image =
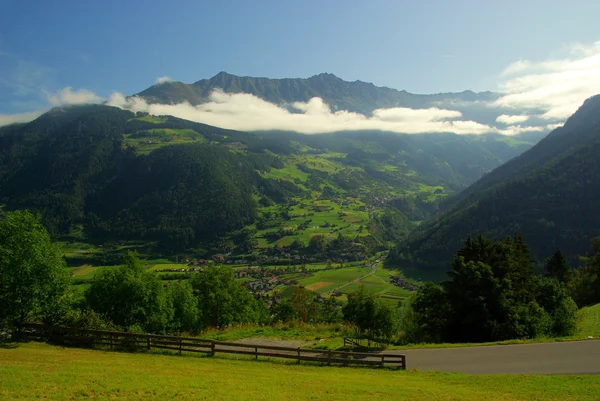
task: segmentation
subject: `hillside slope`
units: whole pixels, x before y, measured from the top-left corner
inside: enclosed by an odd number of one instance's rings
[[[589,250],[590,240],[600,234],[600,216],[597,212],[597,206],[600,202],[600,121],[600,95],[587,100],[584,104],[566,123],[528,151],[485,176],[461,194],[448,210],[423,225],[391,255],[391,262],[418,269],[442,271],[448,269],[452,256],[468,235],[483,234],[494,239],[520,232],[531,246],[534,257],[541,261],[559,248],[567,254],[572,262]]]
[[[227,130],[166,116],[152,116],[142,113],[135,114],[112,107],[96,105],[56,108],[30,123],[0,128],[0,203],[11,209],[29,208],[39,211],[50,231],[57,237],[77,230],[98,241],[115,240],[156,241],[170,249],[191,248],[212,249],[215,242],[229,244],[228,236],[238,245],[250,237],[261,246],[289,245],[297,239],[306,245],[313,235],[361,237],[375,237],[378,244],[400,240],[437,208],[440,201],[456,193],[487,172],[531,146],[531,142],[496,135],[462,136],[453,134],[403,135],[371,131],[310,135],[282,132],[249,133]],[[243,228],[244,235],[232,233]]]
[[[142,138],[160,138],[143,140],[149,146],[160,141],[164,131],[156,131],[161,124],[136,118],[132,113],[105,106],[82,106],[55,109],[29,124],[13,129],[0,131],[0,201],[10,209],[33,209],[41,213],[48,228],[55,235],[67,233],[82,224],[89,233],[102,238],[141,238],[166,241],[181,246],[189,246],[203,238],[212,238],[251,223],[255,216],[255,204],[251,188],[254,169],[247,158],[233,154],[223,147],[208,143],[209,139],[223,138],[230,132],[194,123],[198,133],[186,143],[160,148],[147,156],[136,154],[136,140]],[[185,126],[186,122],[175,120],[169,127]],[[185,143],[186,135],[170,135]]]

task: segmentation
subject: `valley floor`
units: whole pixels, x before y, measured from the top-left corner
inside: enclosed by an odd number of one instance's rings
[[[43,344],[31,343],[0,347],[0,399],[79,399],[83,398],[136,400],[157,399],[189,399],[234,400],[246,399],[267,400],[301,400],[308,399],[349,400],[412,399],[429,400],[596,400],[600,391],[600,375],[475,375],[411,371],[397,371],[362,368],[339,368],[217,358],[184,357],[150,354],[134,354],[63,348]]]

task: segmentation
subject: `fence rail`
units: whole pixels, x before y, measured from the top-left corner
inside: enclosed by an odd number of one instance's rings
[[[168,336],[96,330],[79,329],[38,324],[25,324],[21,326],[23,338],[35,341],[48,341],[64,345],[91,347],[100,346],[115,349],[142,350],[163,349],[176,351],[180,354],[184,352],[202,353],[213,355],[217,353],[234,354],[254,356],[256,360],[260,357],[294,359],[299,363],[303,361],[310,361],[327,364],[360,365],[367,365],[402,369],[406,369],[406,355],[383,353],[353,352],[329,350],[286,347],[217,341],[191,337]]]
[[[355,348],[355,347],[360,348],[367,348],[376,347],[380,348],[385,346],[385,343],[380,341],[368,339],[360,338],[348,338],[346,337],[343,339],[344,343],[344,347]]]

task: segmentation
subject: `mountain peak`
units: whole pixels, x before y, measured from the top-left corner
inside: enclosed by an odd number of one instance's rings
[[[230,74],[225,71],[220,71],[220,72],[216,74],[216,75],[209,79],[212,79],[210,80],[216,79],[232,77],[235,75]]]
[[[325,73],[320,73],[309,78],[307,79],[315,79],[328,80],[343,81],[342,79],[331,73],[323,72]]]

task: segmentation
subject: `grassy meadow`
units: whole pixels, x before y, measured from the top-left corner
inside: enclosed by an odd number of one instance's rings
[[[172,356],[152,354],[135,354],[64,348],[42,344],[29,343],[0,348],[0,399],[99,399],[146,400],[150,399],[271,400],[379,400],[383,399],[414,400],[597,400],[600,393],[600,376],[568,375],[469,375],[465,374],[312,366],[288,362],[250,361],[241,358]]]
[[[578,317],[578,329],[576,337],[583,338],[587,338],[588,336],[592,336],[597,339],[600,338],[600,304],[596,304],[596,305],[585,307],[579,310]]]

